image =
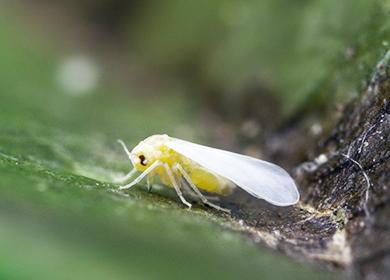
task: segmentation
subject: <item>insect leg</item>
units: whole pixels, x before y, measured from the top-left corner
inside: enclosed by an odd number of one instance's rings
[[[199,198],[193,190],[189,187],[187,182],[186,182],[184,178],[180,177],[182,178],[178,177],[180,178],[180,185],[183,191],[183,193],[189,196],[193,199],[195,200],[199,199]],[[178,175],[182,176],[181,175],[179,172],[176,172],[176,169],[173,168],[173,170],[175,173],[179,173]]]
[[[175,168],[179,171],[188,183],[193,190],[198,196],[202,201],[203,203],[208,205],[211,207],[224,212],[230,213],[230,210],[226,209],[214,204],[207,200],[207,198],[203,195],[192,181],[189,175],[188,174],[181,165],[177,163],[176,165],[175,163]]]
[[[122,183],[130,179],[137,171],[134,167],[129,173],[124,176],[118,177],[120,178],[115,178],[114,181],[118,183]]]
[[[148,175],[150,176],[147,176],[147,188],[148,192],[151,192],[152,190],[153,185],[154,181],[154,174],[155,176],[154,172],[152,172]]]
[[[184,198],[184,197],[176,180],[174,177],[172,170],[170,168],[167,163],[163,163],[165,164],[163,165],[172,184],[175,189],[177,194],[181,200],[183,204],[184,204],[190,208],[193,206]]]
[[[161,165],[161,163],[160,161],[156,161],[149,167],[140,175],[134,180],[130,183],[126,185],[119,188],[121,190],[128,189],[137,184],[146,176],[150,173],[155,169]]]
[[[176,180],[177,181],[181,191],[182,191],[183,195],[190,196],[192,200],[197,200],[199,199],[195,192],[188,186],[188,185],[185,180],[181,175],[181,173],[177,172],[177,171],[174,165],[171,169],[173,173],[173,175]]]
[[[195,193],[193,189],[189,185],[189,184],[185,178],[181,177],[181,179],[182,185],[184,190],[186,191],[185,194],[187,194],[192,197],[191,198],[195,200],[199,200],[199,197],[197,193]],[[220,198],[216,196],[208,196],[203,194],[203,195],[207,200],[212,201],[220,201]],[[174,167],[175,171],[174,169],[175,173],[177,170],[178,169]],[[177,173],[179,173],[178,171]],[[180,175],[181,176],[181,172]]]

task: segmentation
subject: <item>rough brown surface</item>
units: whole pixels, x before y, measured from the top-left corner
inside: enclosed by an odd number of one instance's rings
[[[389,204],[390,196],[389,184],[390,178],[390,72],[389,67],[390,51],[386,56],[379,62],[365,91],[357,98],[345,107],[341,117],[329,135],[320,141],[320,145],[307,153],[316,155],[312,160],[298,165],[295,169],[295,176],[302,194],[301,205],[284,208],[274,207],[254,199],[242,192],[237,192],[233,201],[226,202],[234,210],[233,215],[251,228],[250,232],[255,241],[263,242],[272,247],[277,248],[296,258],[318,261],[345,269],[350,277],[361,279],[390,279],[390,208]]]

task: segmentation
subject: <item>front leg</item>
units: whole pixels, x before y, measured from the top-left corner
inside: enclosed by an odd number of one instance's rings
[[[134,176],[134,175],[137,171],[134,167],[129,173],[124,176],[116,178],[114,180],[115,183],[123,183],[127,181]]]
[[[118,189],[123,190],[128,189],[139,183],[143,178],[153,171],[162,164],[160,161],[155,161],[151,166],[146,169],[143,173],[130,183],[127,185],[121,187]]]

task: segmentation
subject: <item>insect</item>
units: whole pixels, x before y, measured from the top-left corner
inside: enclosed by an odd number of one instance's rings
[[[139,183],[147,176],[148,189],[153,179],[158,175],[164,185],[174,188],[181,201],[191,209],[191,205],[184,197],[183,190],[190,190],[205,204],[216,209],[229,212],[227,210],[211,202],[203,195],[199,189],[212,193],[223,195],[229,195],[237,186],[257,198],[265,200],[272,204],[279,206],[288,206],[297,203],[299,199],[299,194],[295,182],[285,170],[274,164],[247,156],[201,145],[164,135],[153,135],[142,141],[130,152],[123,141],[119,140],[132,163],[134,168],[119,181],[128,182],[138,171],[143,172],[127,185],[120,187],[121,190],[128,189]]]

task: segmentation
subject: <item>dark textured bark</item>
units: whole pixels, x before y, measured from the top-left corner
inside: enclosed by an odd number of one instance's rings
[[[261,203],[241,192],[236,195],[236,199],[230,206],[236,209],[235,216],[257,229],[252,233],[255,240],[264,241],[271,246],[276,247],[290,255],[308,260],[320,260],[326,264],[331,263],[346,269],[354,278],[369,279],[390,279],[390,273],[390,188],[390,134],[390,51],[386,56],[379,62],[365,91],[348,105],[330,135],[321,141],[322,145],[308,152],[317,155],[312,161],[303,163],[296,168],[296,178],[302,194],[301,204],[297,207],[278,208]]]
[[[389,183],[390,179],[390,137],[390,73],[389,68],[390,52],[378,64],[368,87],[361,97],[348,105],[342,118],[322,149],[327,161],[301,177],[301,185],[307,189],[303,200],[321,211],[329,209],[336,210],[342,209],[345,216],[348,241],[351,247],[351,252],[353,273],[367,279],[386,278],[390,277],[390,229],[389,225],[390,211],[389,203],[390,199]]]

